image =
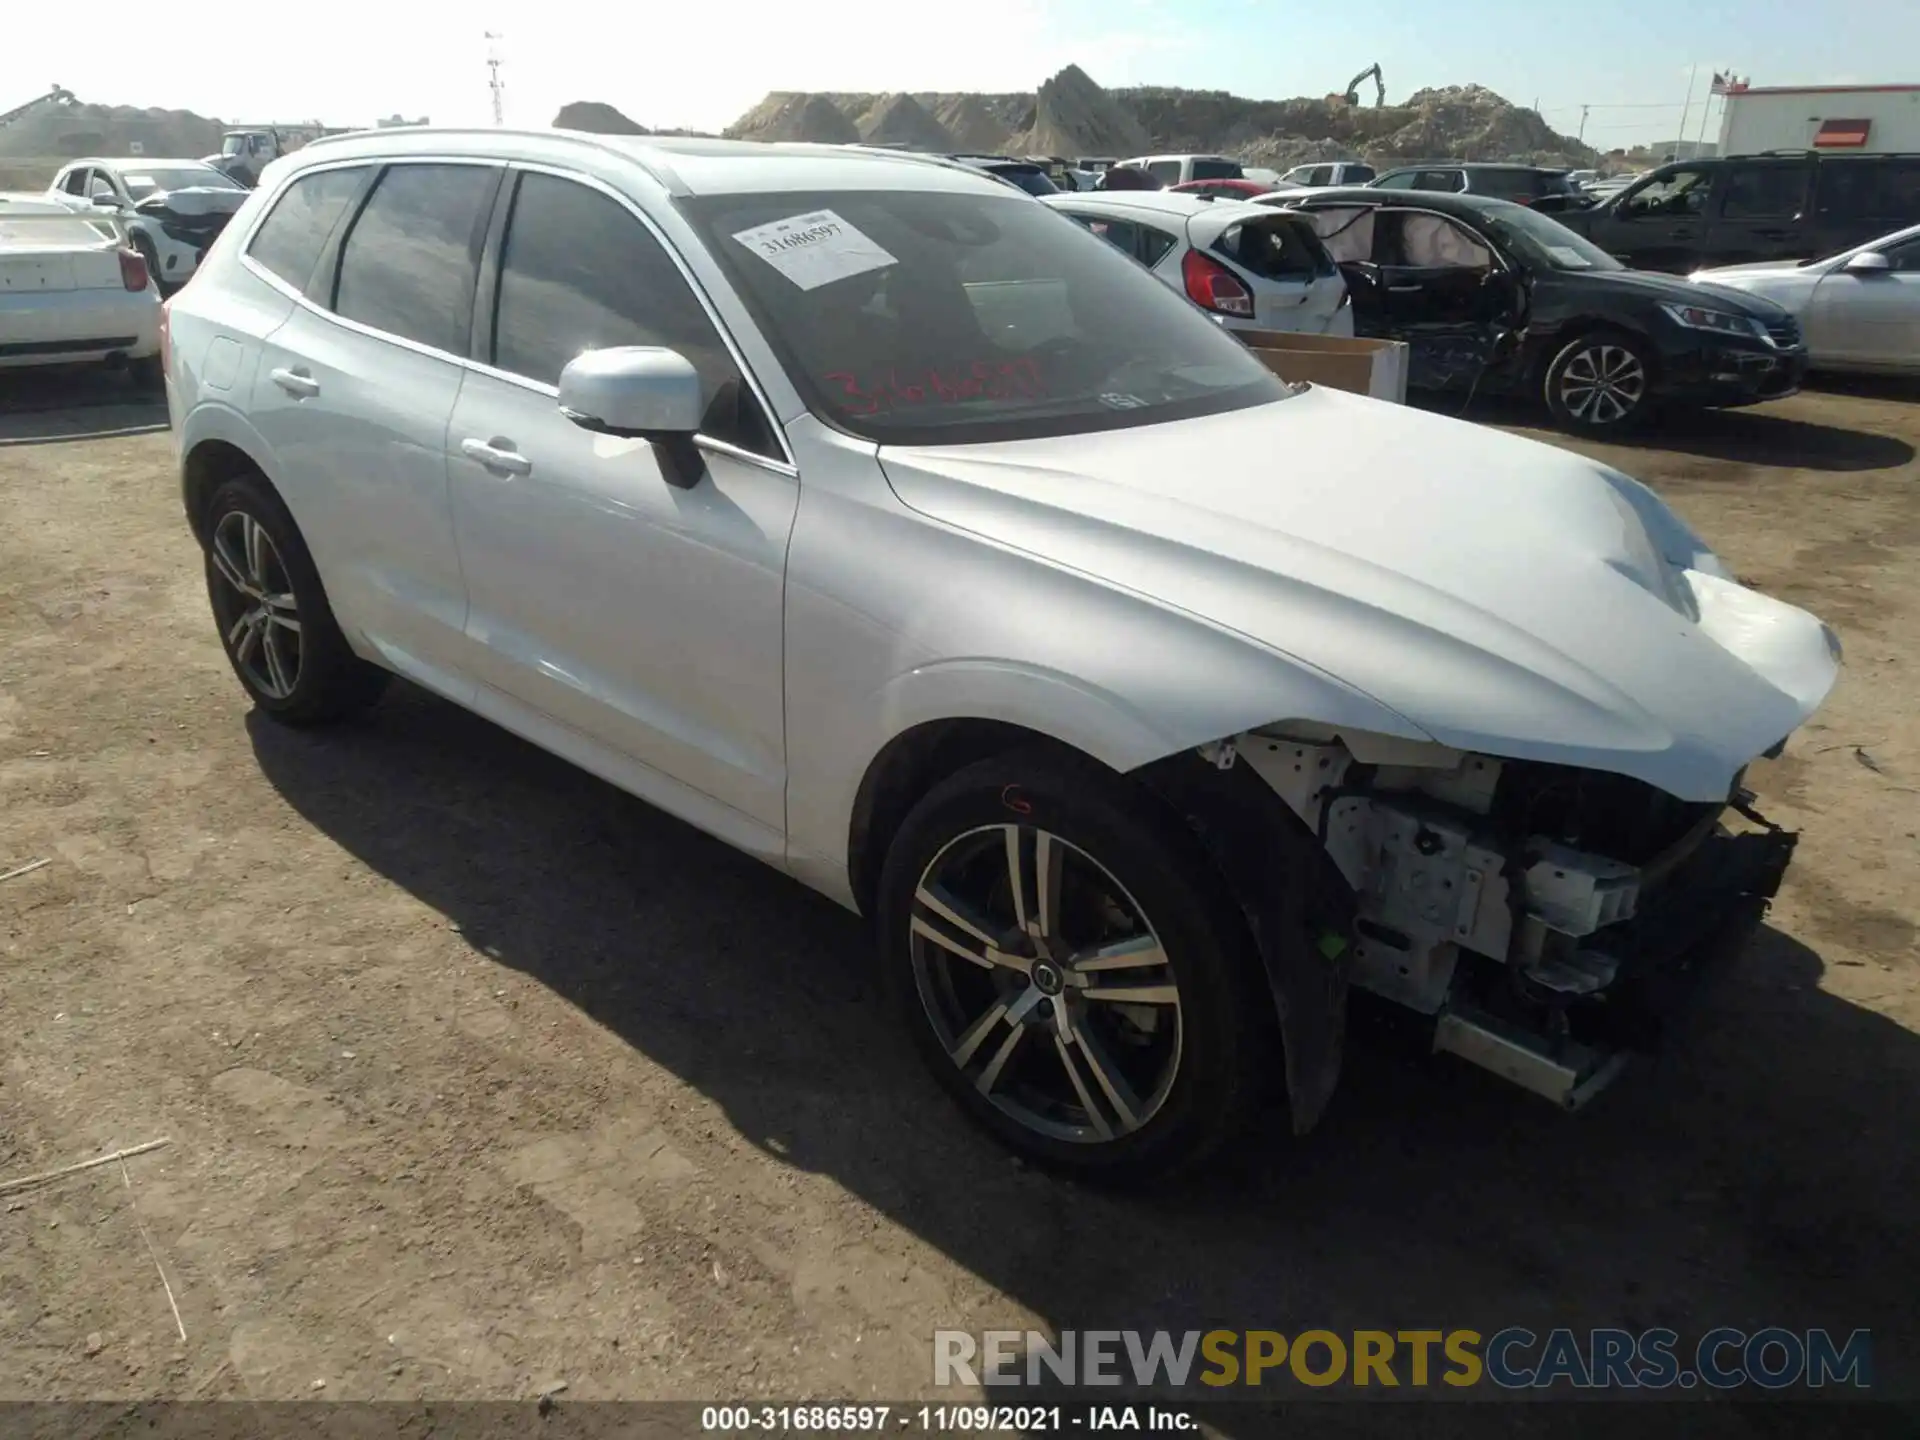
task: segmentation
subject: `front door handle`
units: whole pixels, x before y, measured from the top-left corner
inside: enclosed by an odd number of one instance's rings
[[[270,371],[271,380],[287,393],[297,398],[309,398],[317,395],[320,390],[319,382],[302,371],[286,368],[276,368]]]
[[[1392,285],[1387,287],[1390,293],[1417,293],[1423,290],[1424,286],[1417,284],[1409,284],[1405,285]]]
[[[461,443],[461,453],[489,470],[522,476],[530,474],[533,467],[532,461],[512,448],[512,442],[496,438],[492,443],[475,438],[466,438]]]

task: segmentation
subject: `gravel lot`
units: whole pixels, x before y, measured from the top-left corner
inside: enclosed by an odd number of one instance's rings
[[[810,893],[462,712],[401,686],[363,723],[321,735],[291,735],[250,714],[217,646],[156,412],[104,379],[13,382],[0,406],[0,872],[43,856],[52,863],[0,884],[0,1179],[164,1136],[167,1148],[0,1201],[0,1397],[526,1397],[564,1380],[568,1397],[925,1396],[934,1327],[1627,1325],[1872,1328],[1881,1388],[1920,1388],[1914,1279],[1920,1272],[1920,463],[1920,393],[1863,385],[1673,424],[1641,445],[1592,451],[1658,486],[1748,580],[1829,618],[1849,647],[1842,688],[1781,760],[1755,772],[1767,811],[1804,832],[1798,861],[1770,922],[1683,1049],[1635,1069],[1588,1113],[1570,1119],[1486,1076],[1363,1033],[1332,1113],[1305,1143],[1275,1136],[1202,1189],[1138,1200],[1084,1194],[1018,1167],[959,1121],[888,1029],[857,922]],[[154,1258],[177,1299],[182,1342]]]

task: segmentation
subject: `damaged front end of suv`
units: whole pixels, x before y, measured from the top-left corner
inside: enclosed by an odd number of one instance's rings
[[[1352,893],[1341,945],[1323,944],[1322,953],[1355,986],[1433,1021],[1432,1046],[1485,1068],[1563,1107],[1577,1108],[1615,1077],[1632,1051],[1649,1050],[1703,968],[1748,936],[1780,886],[1797,838],[1762,817],[1737,781],[1723,802],[1682,801],[1638,779],[1551,763],[1517,761],[1381,736],[1339,736],[1315,725],[1266,727],[1205,748],[1202,756],[1220,769],[1245,764],[1310,831]]]

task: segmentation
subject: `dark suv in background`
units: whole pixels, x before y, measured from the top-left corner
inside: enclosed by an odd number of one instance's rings
[[[1432,162],[1388,170],[1369,182],[1372,188],[1470,194],[1505,200],[1553,212],[1580,202],[1582,193],[1565,170],[1531,166],[1464,162]]]
[[[1685,273],[1703,267],[1833,254],[1920,221],[1920,154],[1825,155],[1812,151],[1775,151],[1763,155],[1682,161],[1664,165],[1613,198],[1589,209],[1568,211],[1556,217],[1634,268]]]

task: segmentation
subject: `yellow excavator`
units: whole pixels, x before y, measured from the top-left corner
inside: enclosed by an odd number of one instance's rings
[[[1337,103],[1343,103],[1349,107],[1357,107],[1360,103],[1359,86],[1370,77],[1376,86],[1375,108],[1383,107],[1385,94],[1383,77],[1380,65],[1376,62],[1351,80],[1344,93],[1327,96],[1328,100]]]

